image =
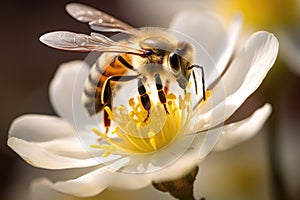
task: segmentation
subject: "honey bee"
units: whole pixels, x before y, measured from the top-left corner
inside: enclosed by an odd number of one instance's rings
[[[92,33],[89,35],[81,34],[65,31],[59,31],[47,33],[40,37],[40,41],[51,47],[64,50],[90,52],[90,51],[103,52],[91,69],[87,79],[82,97],[84,106],[90,116],[94,115],[102,111],[104,107],[112,108],[112,100],[113,92],[117,91],[116,82],[124,82],[136,79],[140,101],[143,107],[148,112],[147,121],[151,107],[151,103],[149,95],[145,86],[148,79],[154,80],[156,87],[159,101],[163,104],[166,112],[168,114],[166,103],[166,95],[170,81],[176,81],[180,87],[185,91],[192,74],[195,84],[195,90],[197,94],[197,82],[194,70],[196,68],[201,70],[203,99],[206,100],[205,91],[205,87],[204,70],[202,66],[193,64],[194,56],[194,48],[189,42],[179,41],[169,34],[157,28],[149,28],[135,29],[129,25],[103,12],[88,6],[76,3],[71,3],[66,6],[67,12],[73,17],[79,21],[88,23],[93,30],[100,32],[123,33],[128,35],[128,39],[124,40],[115,41],[99,33]],[[110,125],[110,120],[107,112],[104,108],[104,124],[107,132]]]

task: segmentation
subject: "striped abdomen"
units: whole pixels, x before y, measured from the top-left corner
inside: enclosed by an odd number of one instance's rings
[[[101,96],[104,89],[104,84],[107,79],[112,76],[119,75],[123,75],[129,70],[128,65],[130,62],[129,56],[125,54],[123,55],[109,54],[107,53],[102,55],[92,67],[90,71],[89,75],[86,81],[83,96],[83,103],[85,107],[90,115],[94,115],[102,110],[104,105],[101,100]],[[114,91],[115,82],[111,82],[111,90]]]

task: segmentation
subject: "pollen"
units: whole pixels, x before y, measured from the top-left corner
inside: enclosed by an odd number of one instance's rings
[[[106,157],[113,153],[124,154],[143,154],[155,152],[165,147],[177,138],[183,135],[186,123],[189,117],[188,116],[191,110],[191,94],[187,93],[181,97],[181,95],[177,96],[170,92],[166,97],[166,106],[159,102],[153,104],[149,113],[149,118],[145,122],[145,117],[147,117],[148,113],[143,107],[138,98],[129,98],[128,103],[129,107],[123,106],[114,107],[114,108],[105,107],[105,110],[116,126],[108,133],[102,132],[95,128],[91,130],[97,137],[101,139],[99,143],[91,145],[91,148],[95,148],[103,150],[102,156]],[[166,113],[164,106],[168,109],[169,113]]]
[[[211,95],[211,90],[207,90],[205,94],[206,95],[206,99],[208,99]],[[204,104],[205,100],[204,99],[200,102],[199,107],[200,107]]]

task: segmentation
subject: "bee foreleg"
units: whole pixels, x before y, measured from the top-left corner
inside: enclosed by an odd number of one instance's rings
[[[165,95],[168,94],[169,90],[170,81],[171,80],[167,79],[164,86],[164,91]]]
[[[167,114],[169,114],[169,113],[166,106],[166,100],[165,91],[164,93],[162,82],[159,74],[155,74],[155,77],[156,87],[158,91],[158,96],[161,103],[162,103]]]
[[[195,68],[197,68],[201,70],[202,80],[202,87],[203,98],[204,102],[206,99],[206,95],[205,82],[205,78],[204,67],[202,66],[197,65],[193,65],[188,68],[189,70]],[[194,82],[196,93],[197,95],[197,83],[194,71],[192,72],[193,76]]]
[[[145,123],[149,117],[151,106],[151,104],[149,96],[146,91],[146,89],[143,83],[141,78],[139,78],[138,81],[138,90],[140,97],[141,102],[143,107],[148,113],[147,112],[147,116],[144,121]]]
[[[196,77],[195,73],[193,70],[192,74],[194,82],[196,95],[198,94],[198,89]]]
[[[104,90],[102,90],[101,97],[101,102],[104,106],[104,108],[107,107],[110,109],[111,109],[112,103],[112,96],[111,81],[115,81],[122,82],[129,81],[137,78],[139,76],[137,75],[122,75],[118,76],[111,76],[105,81],[103,86]],[[109,115],[105,109],[104,110],[104,125],[106,128],[106,132],[108,132],[108,128],[110,127],[110,122]]]

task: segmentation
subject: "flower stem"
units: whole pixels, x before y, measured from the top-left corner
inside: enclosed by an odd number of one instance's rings
[[[152,184],[156,189],[161,191],[164,192],[168,192],[174,197],[177,199],[182,200],[195,200],[193,193],[193,185],[195,181],[196,177],[197,174],[199,169],[198,166],[195,166],[190,172],[184,176],[178,179],[171,181],[162,182],[158,183],[153,182]]]

